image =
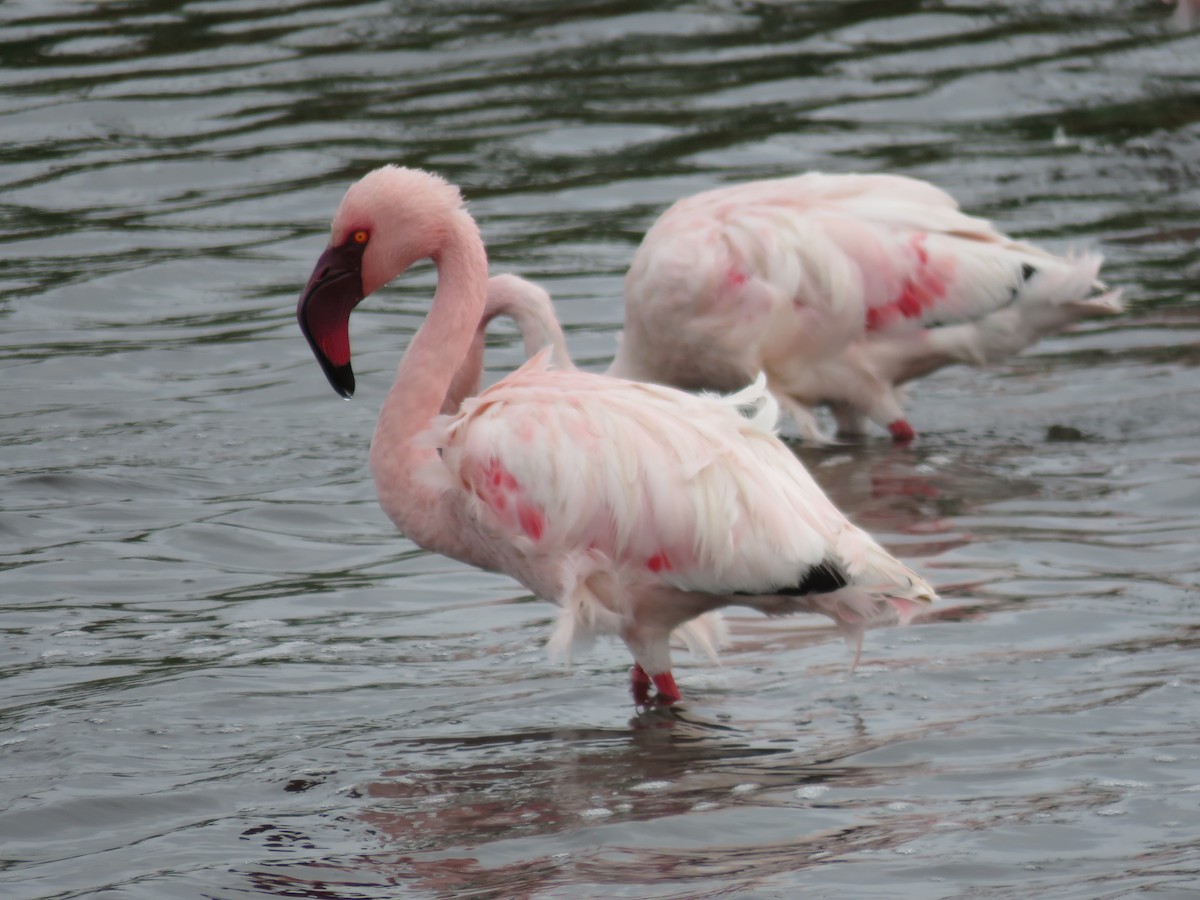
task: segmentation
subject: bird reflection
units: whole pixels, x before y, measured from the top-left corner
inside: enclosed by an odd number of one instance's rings
[[[649,823],[682,817],[705,817],[709,812],[775,804],[807,806],[796,790],[816,796],[831,788],[863,788],[898,776],[898,770],[853,766],[839,761],[880,744],[866,732],[801,751],[756,737],[702,710],[652,708],[637,714],[625,729],[580,731],[569,729],[476,738],[397,742],[389,750],[401,758],[423,759],[433,753],[442,765],[391,769],[354,789],[353,797],[363,802],[350,824],[381,843],[380,851],[343,859],[285,863],[248,874],[257,891],[284,896],[318,898],[374,897],[381,888],[401,885],[437,896],[535,897],[551,888],[590,880],[609,881],[607,856],[597,848],[610,843],[606,825],[624,825],[635,835]],[[837,845],[838,834],[823,834],[772,846],[733,846],[714,849],[715,873],[756,865],[805,865],[796,852]],[[620,880],[652,881],[694,876],[701,854],[644,851],[634,846],[610,851],[629,858],[616,866]],[[277,829],[265,836],[270,844],[320,843],[316,836],[281,838]],[[495,759],[458,766],[446,765],[443,760],[466,753]]]

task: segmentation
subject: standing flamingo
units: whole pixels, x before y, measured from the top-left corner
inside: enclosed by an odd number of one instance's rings
[[[886,619],[905,621],[936,598],[931,587],[838,512],[794,455],[778,439],[743,419],[728,402],[601,375],[552,369],[546,350],[450,415],[438,415],[456,373],[466,358],[486,305],[487,259],[481,237],[456,188],[429,172],[389,166],[371,172],[350,187],[333,217],[331,238],[297,304],[300,326],[335,391],[348,398],[354,389],[348,330],[349,315],[359,302],[422,258],[433,259],[439,277],[429,314],[402,358],[397,377],[383,404],[371,446],[370,461],[382,509],[411,540],[426,548],[486,569],[506,573],[562,609],[549,647],[564,656],[602,634],[617,634],[633,654],[632,689],[636,702],[645,703],[652,684],[661,703],[676,702],[680,696],[671,672],[669,638],[706,612],[738,604],[773,614],[809,611],[826,614],[861,647],[862,628]]]
[[[1096,253],[1063,258],[1005,236],[985,220],[963,214],[951,196],[927,182],[895,175],[806,175],[719,188],[678,201],[657,219],[638,249],[625,280],[625,332],[610,374],[689,389],[736,390],[764,370],[771,390],[809,439],[827,440],[811,411],[815,405],[830,404],[841,432],[861,433],[865,417],[887,428],[898,442],[915,436],[904,415],[899,385],[953,363],[980,365],[1002,359],[1076,320],[1121,312],[1119,291],[1106,292],[1097,277],[1102,257]]]

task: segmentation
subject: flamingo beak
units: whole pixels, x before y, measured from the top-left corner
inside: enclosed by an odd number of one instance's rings
[[[350,242],[339,246],[330,246],[321,255],[297,304],[297,317],[302,331],[334,390],[345,399],[351,397],[355,389],[355,380],[352,368],[348,324],[351,311],[363,300],[361,269],[363,247]]]

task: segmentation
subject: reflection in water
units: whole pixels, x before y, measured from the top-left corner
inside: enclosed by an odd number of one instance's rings
[[[561,730],[389,743],[383,753],[406,759],[489,758],[484,762],[391,770],[348,791],[349,797],[368,801],[345,826],[370,836],[380,849],[349,858],[325,857],[298,864],[284,860],[245,875],[257,889],[289,896],[377,896],[353,890],[405,885],[440,896],[479,890],[481,896],[536,897],[623,885],[682,890],[689,896],[723,896],[733,882],[743,891],[770,887],[776,877],[849,860],[857,854],[899,850],[935,835],[959,835],[1105,813],[1126,802],[1137,780],[1097,780],[1048,792],[1039,788],[1038,769],[1121,753],[1123,736],[1065,749],[1034,738],[1021,751],[982,746],[972,732],[992,711],[976,706],[894,733],[872,734],[860,718],[854,736],[801,749],[802,737],[755,738],[752,731],[679,709],[644,711],[623,730]],[[1039,698],[1026,709],[1014,705],[1010,717],[1076,716],[1137,701],[1171,683],[1171,671],[1158,671],[1130,689],[1073,685],[1056,698]],[[887,760],[891,748],[923,747],[935,739],[968,751],[936,762],[918,750]],[[319,840],[276,827],[258,829],[270,845],[319,847]],[[933,799],[918,788],[939,782],[962,783],[968,792]],[[983,768],[1007,758],[1011,773],[999,784]],[[655,823],[686,822],[664,844]],[[1200,629],[1191,629],[1188,650],[1200,644]],[[1018,659],[1011,654],[995,661],[1009,667]],[[1157,643],[1182,649],[1177,637]],[[1092,651],[1101,659],[1117,646]]]
[[[567,731],[389,745],[389,751],[403,758],[435,751],[438,757],[490,755],[490,762],[425,770],[396,770],[355,788],[350,795],[371,800],[356,818],[383,845],[382,850],[354,860],[324,860],[313,875],[310,865],[288,865],[247,874],[257,886],[314,896],[363,884],[408,883],[433,892],[458,892],[473,888],[503,891],[505,896],[531,897],[548,888],[580,882],[645,883],[727,877],[750,865],[757,869],[789,853],[803,852],[813,864],[838,851],[864,845],[861,836],[826,834],[773,846],[734,846],[704,850],[705,864],[686,852],[668,853],[610,844],[606,837],[669,817],[720,815],[751,797],[790,791],[791,801],[771,801],[771,805],[811,806],[828,791],[875,785],[903,776],[906,767],[878,771],[837,764],[840,758],[873,746],[869,741],[822,749],[822,759],[810,759],[768,744],[752,747],[727,724],[703,721],[688,711],[653,710],[639,714],[624,732]],[[595,823],[597,847],[581,835],[575,850],[554,853],[541,862],[524,858],[508,863],[495,861],[565,831],[587,831]],[[268,841],[294,843],[299,838],[271,828]]]
[[[5,362],[0,485],[1,893],[5,898],[394,897],[1098,896],[1187,891],[1200,882],[1196,556],[1200,501],[1195,293],[1200,33],[1172,31],[1161,2],[980,3],[975,0],[650,4],[634,2],[408,4],[311,0],[217,2],[16,0],[0,4],[0,243],[0,344]],[[688,707],[630,718],[621,649],[601,645],[566,672],[545,660],[546,609],[504,579],[423,554],[394,533],[377,508],[364,457],[384,385],[426,308],[431,274],[395,290],[353,337],[364,389],[353,405],[331,399],[295,331],[296,277],[324,241],[327,211],[356,176],[385,161],[432,167],[464,186],[497,268],[542,280],[553,296],[575,358],[603,369],[621,322],[621,278],[644,229],[672,200],[719,184],[813,170],[901,172],[942,185],[970,209],[1055,250],[1094,245],[1132,302],[1124,319],[1076,330],[989,371],[942,371],[913,391],[921,441],[902,451],[873,442],[799,453],[841,507],[934,581],[947,602],[913,628],[870,632],[859,668],[824,624],[737,615],[723,666],[682,665]],[[512,368],[524,354],[503,328],[489,344],[490,376]]]

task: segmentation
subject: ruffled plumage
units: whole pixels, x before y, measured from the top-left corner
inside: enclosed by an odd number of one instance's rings
[[[831,404],[844,430],[861,430],[861,416],[888,427],[903,421],[903,399],[897,389],[905,382],[952,363],[980,365],[996,361],[1079,319],[1121,312],[1119,291],[1108,291],[1097,278],[1102,256],[1089,253],[1060,257],[1002,234],[987,221],[961,212],[951,195],[925,182],[896,175],[806,175],[720,188],[677,201],[649,229],[627,273],[625,334],[611,373],[686,388],[735,389],[765,370],[772,391],[811,439],[826,440],[811,412],[816,405]]]

